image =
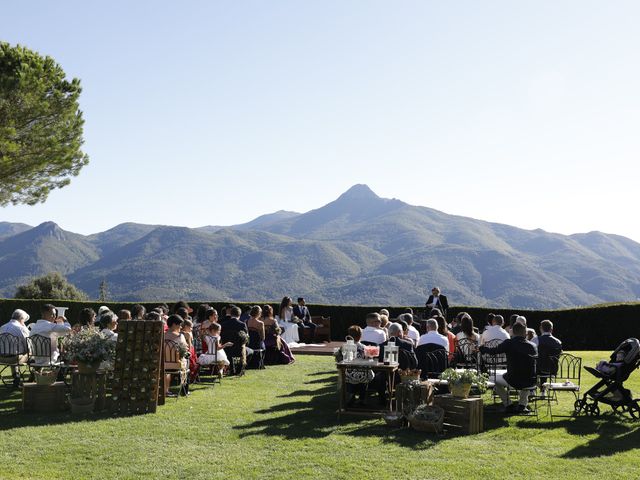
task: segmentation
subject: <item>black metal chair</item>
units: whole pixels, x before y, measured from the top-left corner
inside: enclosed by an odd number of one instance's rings
[[[480,354],[477,350],[477,342],[467,338],[462,338],[457,341],[454,357],[454,361],[456,368],[473,369],[480,371],[480,363],[479,358]]]
[[[13,385],[17,381],[19,382],[22,377],[21,372],[22,367],[27,366],[28,354],[28,348],[25,340],[9,333],[4,333],[0,335],[0,376],[1,380],[4,385]],[[11,380],[8,380],[3,374],[8,368],[11,372]]]
[[[562,353],[557,360],[557,366],[555,376],[552,372],[548,374],[548,381],[542,383],[541,387],[547,391],[546,398],[548,405],[548,410],[553,420],[554,415],[551,406],[551,402],[558,403],[557,392],[569,392],[573,394],[576,402],[578,401],[581,383],[582,358],[568,353]]]
[[[432,344],[424,344],[416,347],[415,351],[418,362],[418,367],[421,371],[421,379],[436,378],[448,367],[448,353],[446,349],[440,345]]]

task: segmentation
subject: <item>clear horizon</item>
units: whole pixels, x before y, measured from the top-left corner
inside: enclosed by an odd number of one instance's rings
[[[84,234],[100,232],[125,222],[195,227],[244,223],[262,215],[285,209],[302,213],[328,204],[354,184],[364,183],[380,196],[480,220],[564,234],[600,231],[640,241],[640,225],[621,213],[639,202],[637,191],[640,114],[637,18],[640,13],[638,2],[542,1],[526,5],[506,1],[439,3],[407,0],[393,5],[380,1],[325,2],[253,1],[238,3],[192,1],[185,5],[158,1],[89,3],[73,0],[60,4],[27,0],[5,5],[0,20],[1,41],[22,45],[54,58],[70,77],[79,77],[84,87],[80,102],[85,118],[85,146],[92,161],[68,187],[53,192],[45,204],[2,208],[0,220],[35,225],[52,220],[66,230]]]

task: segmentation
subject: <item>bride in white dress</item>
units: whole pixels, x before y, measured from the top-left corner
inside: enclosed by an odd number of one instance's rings
[[[276,318],[280,327],[282,328],[281,339],[285,341],[289,345],[294,344],[299,342],[299,338],[298,325],[293,320],[293,300],[289,297],[284,297],[280,306],[279,317]]]

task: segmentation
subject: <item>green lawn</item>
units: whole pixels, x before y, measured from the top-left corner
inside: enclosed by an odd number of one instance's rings
[[[526,417],[507,417],[485,413],[485,433],[473,436],[436,436],[407,429],[390,429],[379,419],[366,420],[343,416],[339,423],[335,413],[337,402],[333,357],[298,356],[297,364],[247,372],[246,377],[225,379],[221,386],[195,386],[190,398],[172,399],[155,414],[127,418],[93,417],[78,419],[69,414],[39,415],[18,413],[19,395],[0,388],[0,478],[98,478],[230,479],[241,478],[376,478],[455,479],[459,478],[544,479],[603,478],[612,474],[617,478],[639,479],[640,422],[606,415],[599,418],[557,419]],[[608,356],[608,352],[577,352],[588,366]],[[640,373],[635,371],[626,386],[640,392]],[[569,393],[558,409],[568,412],[574,401]],[[591,386],[593,377],[584,371],[583,387]]]

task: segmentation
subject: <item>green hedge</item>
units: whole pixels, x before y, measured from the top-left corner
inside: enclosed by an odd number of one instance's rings
[[[630,337],[640,338],[640,303],[598,305],[589,307],[550,311],[543,311],[466,307],[459,306],[450,308],[447,316],[451,318],[461,311],[466,311],[473,317],[476,325],[481,324],[489,312],[503,315],[507,321],[512,313],[518,313],[526,316],[529,326],[538,330],[540,322],[546,318],[554,322],[554,332],[562,341],[566,350],[612,350],[623,340]],[[21,308],[29,313],[32,321],[38,320],[41,306],[47,303],[69,307],[66,317],[74,324],[82,308],[90,307],[97,311],[101,305],[105,304],[115,311],[122,309],[131,309],[135,302],[86,302],[12,299],[0,299],[0,324],[7,322],[15,308]],[[331,316],[331,337],[335,340],[343,340],[347,327],[354,324],[364,326],[366,314],[384,308],[389,308],[392,318],[404,312],[404,307],[352,306],[328,305],[308,305],[312,315]],[[219,311],[227,304],[223,302],[207,302]],[[153,309],[160,302],[144,302],[146,309]],[[254,304],[244,303],[235,303],[241,308]],[[414,313],[420,315],[424,310],[414,307]],[[190,302],[191,306],[195,308],[200,302]],[[271,304],[276,312],[280,304]]]

